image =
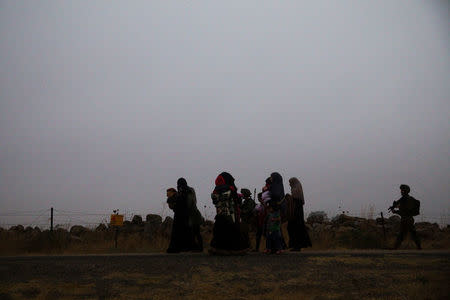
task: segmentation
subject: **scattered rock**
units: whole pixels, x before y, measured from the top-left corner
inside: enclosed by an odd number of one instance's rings
[[[55,230],[56,233],[61,234],[67,234],[68,232],[65,228],[59,227],[58,226]],[[81,225],[80,227],[82,227]]]
[[[171,234],[171,232],[173,224],[173,219],[170,217],[166,217],[162,224],[161,225],[161,231],[164,236],[169,237]]]
[[[146,222],[156,226],[160,226],[162,223],[162,217],[156,214],[148,214],[146,217]]]
[[[341,214],[333,218],[332,222],[334,226],[345,226],[350,227],[359,228],[365,219],[360,218],[356,217],[349,216],[344,214]]]
[[[436,237],[440,232],[439,224],[435,223],[424,222],[420,222],[415,224],[415,227],[418,234],[421,238],[432,239],[436,238]]]
[[[78,237],[82,234],[88,231],[88,229],[80,225],[75,225],[70,228],[70,234]],[[58,229],[59,231],[59,228]]]
[[[135,225],[141,225],[143,224],[143,220],[141,216],[139,215],[134,215],[132,219],[131,223]]]
[[[100,232],[107,231],[108,228],[107,227],[105,224],[102,223],[100,224],[96,227],[95,231]]]
[[[13,226],[8,230],[12,231],[19,232],[24,232],[24,226],[22,225],[15,225],[17,226]]]

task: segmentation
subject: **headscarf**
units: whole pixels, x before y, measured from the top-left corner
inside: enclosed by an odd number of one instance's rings
[[[303,191],[302,186],[300,182],[296,177],[293,177],[289,179],[289,182],[291,186],[291,193],[293,198],[298,199],[303,206],[305,204]]]
[[[246,188],[242,188],[241,190],[241,194],[245,197],[247,198],[251,197],[252,194],[250,190]]]
[[[226,183],[224,178],[220,175],[219,174],[215,181],[215,185],[218,186],[225,185]]]
[[[177,189],[180,196],[182,196],[182,198],[187,199],[188,194],[194,190],[190,187],[189,187],[185,178],[179,178],[177,181]]]
[[[232,197],[233,199],[237,199],[237,188],[234,183],[234,179],[232,175],[227,172],[223,172],[218,175],[218,176],[215,181],[215,188],[213,192],[214,193],[219,193],[219,194],[228,190],[232,190]]]
[[[185,178],[179,178],[177,181],[177,187],[178,191],[182,191],[186,189],[188,187],[187,182]]]
[[[231,189],[237,192],[237,187],[235,185],[235,180],[232,175],[227,172],[223,172],[219,175],[224,179],[226,184],[231,187]]]
[[[279,173],[275,172],[274,171],[271,175],[271,183],[269,189],[271,196],[272,200],[274,200],[278,202],[282,200],[285,194],[283,185],[283,181],[282,177]]]
[[[175,213],[177,214],[179,219],[182,218],[186,223],[187,221],[188,213],[188,205],[187,198],[189,190],[186,179],[184,178],[179,178],[177,181],[177,188],[178,194]]]

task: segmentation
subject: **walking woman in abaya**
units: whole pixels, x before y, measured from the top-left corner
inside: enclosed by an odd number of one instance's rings
[[[243,242],[240,230],[240,223],[236,212],[237,202],[239,201],[236,187],[232,175],[226,172],[222,172],[215,180],[215,187],[211,196],[213,203],[216,208],[216,212],[215,221],[213,229],[213,237],[211,241],[210,253],[222,255],[243,254],[246,247]]]
[[[170,189],[167,191],[169,207],[173,207],[174,215],[174,219],[172,229],[171,238],[167,253],[175,253],[184,252],[192,250],[192,229],[189,225],[188,197],[191,191],[187,184],[186,180],[183,178],[179,178],[177,182],[177,191]]]
[[[273,172],[270,177],[270,180],[269,189],[271,201],[272,201],[281,207],[281,210],[284,215],[284,211],[283,211],[285,206],[283,202],[284,200],[285,195],[282,176],[277,172]],[[280,231],[282,242],[282,249],[286,249],[287,247],[283,234],[282,230]]]
[[[304,209],[303,207],[305,203],[303,191],[302,186],[300,182],[296,177],[289,178],[289,183],[291,188],[291,192],[293,205],[293,217],[288,221],[289,247],[293,251],[299,251],[303,248],[310,247],[312,246],[310,238],[305,225],[304,218]]]

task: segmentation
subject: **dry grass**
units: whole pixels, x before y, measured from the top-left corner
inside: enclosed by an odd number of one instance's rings
[[[150,238],[142,233],[119,233],[118,248],[114,248],[114,231],[87,231],[79,237],[71,236],[67,231],[57,230],[52,233],[47,231],[38,234],[32,233],[22,233],[11,231],[0,230],[0,255],[21,255],[44,254],[96,254],[125,252],[132,253],[164,252],[167,248],[169,243],[169,235],[160,233],[155,234]],[[349,230],[338,234],[333,230],[309,231],[313,246],[311,250],[338,249],[381,249],[393,246],[398,232],[390,232],[385,241],[382,232],[374,231],[362,223],[361,230]],[[432,238],[422,238],[422,249],[450,249],[450,235],[448,230]],[[211,238],[211,228],[204,228],[202,235],[204,240],[205,249],[209,245]],[[415,245],[408,236],[402,244],[402,249],[415,249]],[[282,228],[284,237],[288,240],[287,224],[283,224]],[[255,233],[251,231],[250,236],[252,249],[255,245]],[[265,241],[263,237],[260,246],[261,252],[265,247]]]
[[[447,258],[413,256],[403,257],[399,256],[357,257],[348,255],[336,257],[308,257],[302,260],[298,260],[295,266],[289,265],[284,257],[274,256],[266,257],[262,256],[259,264],[250,265],[245,263],[245,257],[238,261],[229,261],[226,257],[221,261],[207,262],[211,259],[204,255],[204,263],[191,266],[188,272],[161,272],[157,275],[144,272],[127,272],[115,271],[97,276],[87,273],[80,278],[69,282],[56,278],[49,280],[36,278],[28,282],[0,283],[0,297],[14,299],[190,299],[381,299],[446,299],[450,293],[448,285],[450,262]]]
[[[131,252],[142,253],[163,251],[168,248],[169,239],[161,235],[154,236],[151,240],[139,233],[125,234],[119,234],[118,239],[118,245],[117,249],[115,248],[114,233],[110,232],[100,232],[90,231],[85,233],[79,238],[71,236],[67,232],[57,231],[52,233],[48,232],[44,232],[37,236],[30,236],[13,232],[0,232],[0,255],[22,255],[45,254],[97,254],[108,253]]]

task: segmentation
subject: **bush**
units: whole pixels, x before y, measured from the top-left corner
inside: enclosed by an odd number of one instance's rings
[[[307,222],[308,223],[312,224],[315,223],[321,223],[328,222],[328,218],[326,213],[323,211],[314,211],[316,212],[312,212],[308,215]]]

